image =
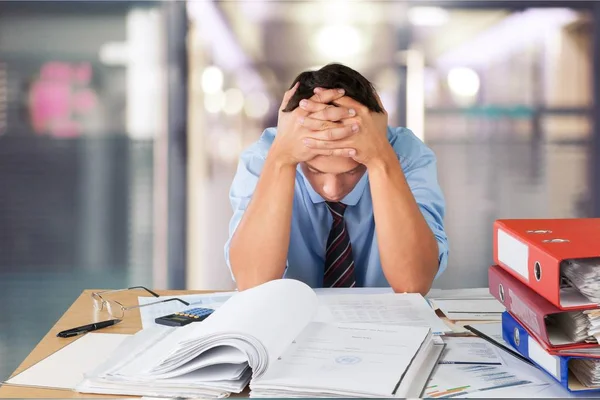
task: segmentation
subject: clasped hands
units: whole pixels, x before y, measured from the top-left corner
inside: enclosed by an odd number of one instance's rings
[[[280,109],[278,120],[277,134],[272,150],[278,154],[284,163],[296,165],[301,162],[308,161],[317,156],[335,156],[352,157],[355,161],[368,166],[372,162],[390,146],[387,140],[387,113],[380,113],[372,112],[365,106],[345,95],[343,89],[328,89],[316,88],[312,97],[301,101],[300,106],[291,112],[282,112],[298,87],[298,83],[285,93]],[[380,99],[376,98],[383,109]]]

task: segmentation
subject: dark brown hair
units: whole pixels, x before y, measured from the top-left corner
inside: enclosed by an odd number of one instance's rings
[[[377,100],[374,87],[366,78],[356,71],[344,65],[336,63],[332,63],[327,65],[316,71],[306,71],[299,74],[294,80],[290,87],[291,89],[297,82],[301,83],[283,111],[287,112],[292,111],[298,107],[301,100],[310,98],[314,95],[313,88],[320,87],[326,89],[337,89],[341,88],[345,90],[345,95],[364,105],[372,112],[384,112]]]

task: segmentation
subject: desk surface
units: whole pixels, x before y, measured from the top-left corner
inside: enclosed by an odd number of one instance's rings
[[[19,373],[52,354],[77,338],[57,338],[56,333],[70,328],[108,319],[108,313],[104,311],[99,312],[95,310],[90,294],[93,290],[85,290],[50,330],[29,355],[13,373],[11,377]],[[48,389],[7,385],[1,385],[0,390],[0,398],[75,398],[108,397],[115,398],[128,396],[110,396],[83,394],[71,390]],[[117,325],[103,329],[98,332],[107,333],[133,334],[141,329],[141,322],[139,309],[127,310],[122,322]],[[144,291],[132,290],[116,294],[115,297],[125,305],[131,305],[138,304],[137,296],[144,296]],[[177,295],[186,294],[209,293],[205,291],[164,290],[155,292],[161,295]]]

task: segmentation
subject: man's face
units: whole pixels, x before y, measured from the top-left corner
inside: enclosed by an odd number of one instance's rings
[[[318,156],[309,161],[301,163],[301,167],[306,177],[315,191],[323,198],[327,201],[336,202],[341,201],[345,196],[351,192],[366,171],[366,167],[362,164],[358,163],[351,158],[334,156]]]

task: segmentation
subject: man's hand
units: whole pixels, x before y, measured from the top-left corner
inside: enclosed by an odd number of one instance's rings
[[[304,144],[313,141],[339,141],[347,138],[354,133],[351,125],[345,125],[332,122],[355,115],[345,107],[334,107],[327,104],[338,100],[343,97],[344,93],[334,89],[320,91],[308,100],[302,100],[300,106],[291,112],[282,112],[297,89],[297,84],[285,93],[280,109],[278,119],[277,134],[271,150],[284,165],[296,165],[301,162],[310,160],[318,155],[327,155],[350,156],[357,153],[354,149],[341,146],[333,148],[311,148]],[[310,129],[305,126],[306,119],[309,114],[307,107],[314,109],[317,116],[325,117],[329,120],[321,120]]]
[[[355,116],[341,119],[329,119],[329,115],[324,114],[331,108],[325,108],[310,114],[304,119],[303,126],[311,130],[319,129],[325,123],[333,122],[334,129],[343,126],[352,126],[354,134],[339,140],[325,140],[321,138],[307,138],[305,142],[306,146],[314,150],[328,150],[336,154],[341,149],[349,148],[356,151],[344,154],[363,164],[368,167],[382,155],[388,155],[391,148],[387,139],[387,129],[388,117],[387,113],[372,113],[368,108],[349,97],[343,96],[333,102],[337,106],[345,109],[354,110]],[[383,110],[380,99],[378,100]]]

